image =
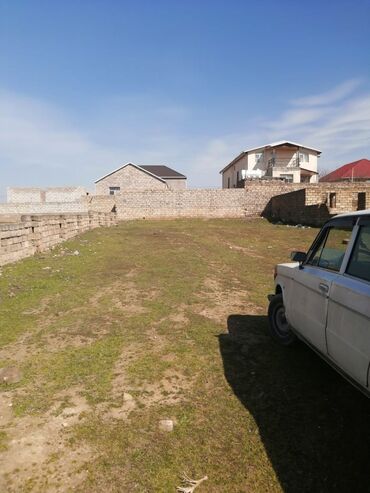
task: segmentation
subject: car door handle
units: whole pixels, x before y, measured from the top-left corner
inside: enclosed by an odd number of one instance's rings
[[[328,293],[329,289],[329,286],[328,285],[324,283],[320,283],[319,286],[319,288],[322,292],[327,293]]]

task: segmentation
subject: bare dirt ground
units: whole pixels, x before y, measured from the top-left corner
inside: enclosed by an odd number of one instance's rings
[[[305,347],[289,352],[272,344],[267,332],[266,296],[272,288],[273,263],[286,260],[291,249],[306,249],[316,232],[275,226],[261,220],[247,221],[216,220],[212,221],[183,220],[123,223],[116,228],[95,230],[46,254],[2,268],[0,279],[0,370],[9,371],[9,379],[0,383],[0,492],[175,492],[183,470],[193,477],[209,476],[199,487],[199,492],[324,491],[366,491],[370,436],[367,402]],[[78,257],[62,253],[78,249]]]

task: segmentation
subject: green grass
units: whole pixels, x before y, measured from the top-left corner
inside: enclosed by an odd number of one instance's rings
[[[19,481],[13,491],[48,491],[49,485],[67,465],[64,460],[72,450],[89,449],[87,472],[74,488],[82,492],[171,492],[179,483],[179,476],[184,471],[194,478],[208,475],[209,479],[199,487],[199,492],[332,491],[366,491],[370,436],[367,401],[308,350],[300,345],[288,350],[274,345],[268,336],[266,313],[268,295],[273,289],[273,267],[276,262],[288,261],[290,250],[307,250],[318,230],[292,228],[257,219],[252,221],[230,220],[131,221],[112,228],[92,231],[45,254],[4,267],[0,279],[0,341],[2,365],[18,365],[24,374],[20,383],[0,388],[11,395],[15,417],[10,428],[0,431],[0,452],[5,453],[13,432],[26,420],[50,420],[72,405],[76,393],[86,401],[88,408],[69,429],[63,457],[59,449],[51,452],[48,461],[48,484],[41,469],[10,474],[7,485]],[[123,405],[123,392],[131,392],[136,404],[123,420],[113,413]],[[176,422],[173,433],[159,432],[158,421],[169,417]],[[76,462],[75,470],[68,465],[68,477],[73,477],[82,465]],[[78,249],[80,256],[61,254]]]

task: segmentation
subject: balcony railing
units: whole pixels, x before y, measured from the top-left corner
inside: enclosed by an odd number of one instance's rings
[[[295,168],[300,166],[300,162],[299,157],[286,158],[282,158],[275,157],[268,159],[268,168]]]

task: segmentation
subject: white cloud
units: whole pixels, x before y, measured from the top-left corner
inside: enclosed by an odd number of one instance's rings
[[[359,80],[350,80],[325,93],[301,98],[287,103],[279,118],[274,119],[254,120],[251,114],[243,127],[227,134],[212,132],[212,121],[209,131],[197,132],[193,128],[197,118],[196,110],[182,105],[159,101],[149,96],[129,98],[109,98],[99,103],[77,124],[76,113],[67,113],[49,103],[15,94],[0,91],[0,182],[3,199],[5,185],[48,185],[79,184],[91,187],[95,179],[109,171],[128,161],[140,164],[167,164],[186,174],[192,187],[219,187],[221,182],[219,171],[244,149],[280,139],[295,140],[322,150],[321,167],[330,169],[350,161],[370,156],[370,92],[359,91]]]
[[[364,157],[370,158],[370,93],[358,95],[360,79],[353,79],[337,86],[328,92],[301,98],[287,103],[287,107],[282,112],[279,118],[272,120],[266,119],[258,123],[252,122],[241,131],[231,135],[215,137],[204,144],[202,152],[195,156],[194,163],[194,169],[199,168],[201,176],[211,175],[213,176],[244,149],[261,145],[278,140],[293,140],[321,150],[322,154],[319,162],[319,166],[326,169],[332,169],[348,162]]]
[[[320,94],[303,97],[292,101],[293,104],[300,106],[315,106],[326,105],[334,103],[341,100],[352,93],[361,83],[361,79],[353,79],[346,81],[330,90],[326,92]]]

